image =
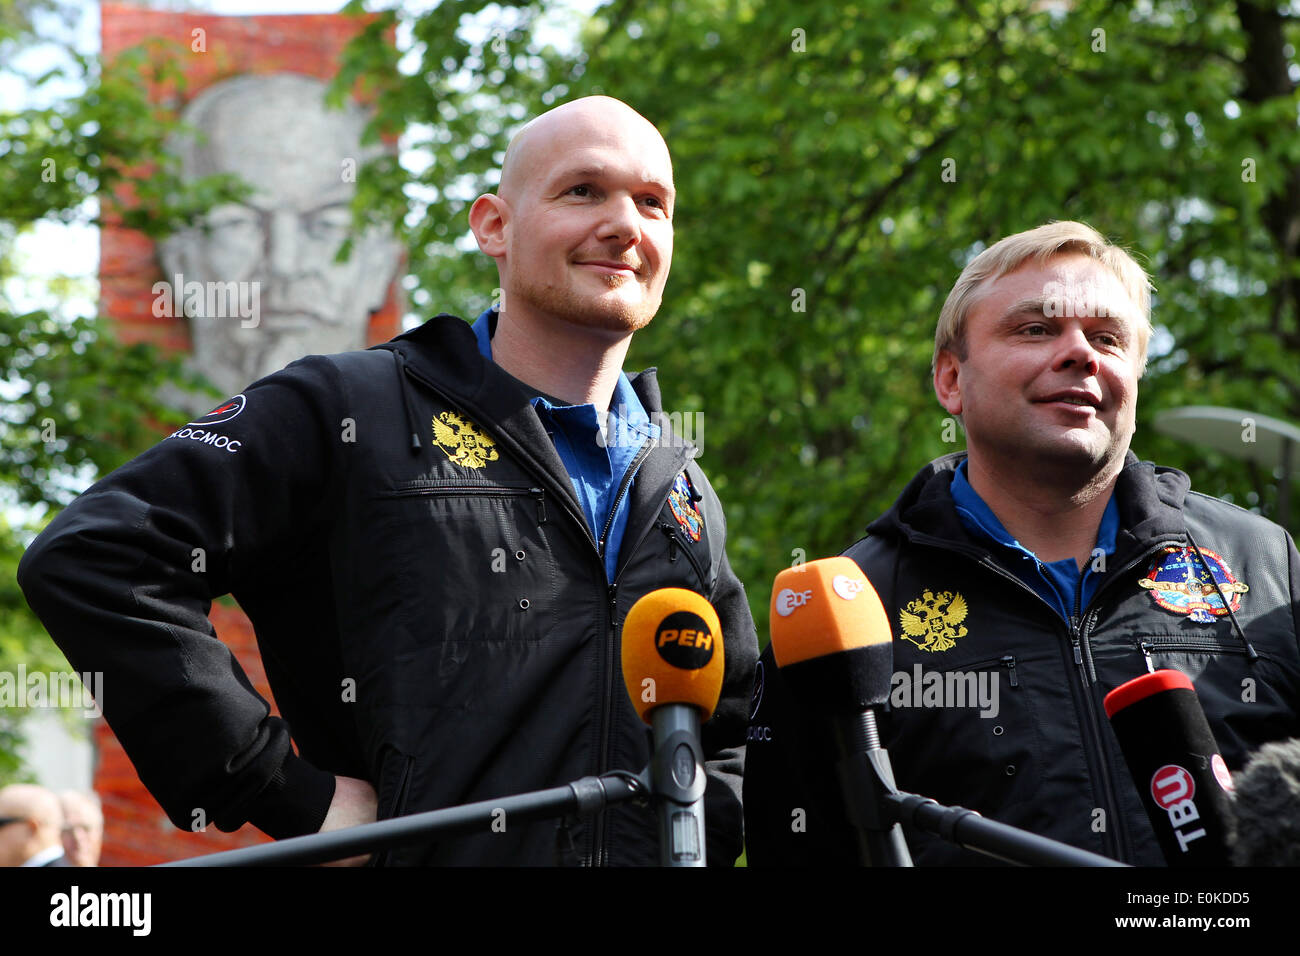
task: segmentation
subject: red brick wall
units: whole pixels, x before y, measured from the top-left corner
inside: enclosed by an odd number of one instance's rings
[[[327,80],[333,76],[342,47],[359,29],[360,21],[336,15],[298,15],[234,17],[148,10],[120,3],[102,3],[102,55],[106,63],[126,49],[156,37],[167,41],[187,80],[183,99],[163,86],[152,90],[155,101],[181,105],[215,82],[246,73],[294,72]],[[134,769],[109,727],[99,719],[94,734],[97,757],[94,785],[104,803],[105,832],[101,865],[144,865],[265,842],[267,838],[250,826],[226,835],[209,825],[205,833],[176,829],[142,785]],[[99,275],[101,286],[101,314],[111,317],[123,341],[152,341],[167,349],[189,351],[189,337],[183,318],[154,317],[152,284],[163,278],[150,238],[121,226],[112,206],[131,202],[128,193],[105,197]],[[210,618],[219,637],[231,648],[255,687],[275,708],[256,647],[251,625],[239,610],[214,604]],[[394,282],[383,308],[370,319],[369,344],[388,340],[400,331],[401,304],[398,283]],[[203,29],[204,53],[191,50],[195,29]]]

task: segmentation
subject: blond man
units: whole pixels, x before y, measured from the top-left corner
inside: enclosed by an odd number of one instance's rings
[[[1228,766],[1236,769],[1260,743],[1300,733],[1300,659],[1296,621],[1300,558],[1284,529],[1222,501],[1193,493],[1185,473],[1140,461],[1130,450],[1150,331],[1150,283],[1133,258],[1085,224],[1059,221],[1003,239],[973,259],[957,280],[939,317],[931,376],[941,408],[964,423],[967,449],[928,463],[846,554],[859,564],[880,594],[895,632],[890,708],[880,724],[900,788],[1122,861],[1157,866],[1165,862],[1102,707],[1107,691],[1154,668],[1171,667],[1192,677]],[[790,700],[768,650],[760,662],[766,685],[751,720],[745,799],[749,861],[754,865],[854,862],[856,845],[838,797],[830,734]],[[907,833],[917,864],[972,863],[981,858],[935,838]],[[803,829],[790,826],[795,807],[805,812]]]

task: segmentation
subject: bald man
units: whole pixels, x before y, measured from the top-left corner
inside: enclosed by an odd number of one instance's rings
[[[42,787],[28,784],[13,784],[0,789],[0,867],[55,867],[71,865],[65,857],[60,835],[63,820],[58,799],[54,794]]]
[[[82,867],[98,867],[103,841],[104,820],[101,803],[98,794],[67,790],[59,793],[59,800],[63,814],[62,839],[65,855],[72,865]]]
[[[501,276],[499,304],[470,323],[445,313],[373,350],[305,358],[245,389],[94,486],[52,522],[25,555],[18,576],[30,602],[76,669],[105,673],[105,714],[151,791],[179,827],[233,829],[247,821],[278,838],[554,787],[588,775],[644,768],[650,755],[647,733],[628,698],[620,672],[620,627],[631,605],[651,590],[679,586],[705,596],[718,611],[725,643],[722,701],[705,725],[707,862],[729,866],[741,851],[740,780],[757,638],[744,593],[726,558],[723,512],[690,443],[670,428],[653,370],[628,377],[621,369],[631,337],[656,315],[671,264],[675,192],[668,148],[650,122],[618,100],[594,96],[562,105],[525,125],[508,148],[498,191],[473,203],[469,226]],[[527,823],[500,815],[471,834],[392,849],[372,861],[387,864],[654,864],[660,856],[653,812],[624,805],[558,829],[554,821]],[[253,621],[280,717],[272,717],[206,621],[210,601],[232,593]]]

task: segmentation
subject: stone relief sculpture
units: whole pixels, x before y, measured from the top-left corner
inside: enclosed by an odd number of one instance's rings
[[[299,74],[242,75],[210,86],[185,108],[181,119],[199,132],[175,139],[173,147],[181,160],[182,175],[188,179],[221,172],[235,173],[255,189],[246,202],[212,208],[203,225],[168,237],[158,248],[166,282],[155,286],[156,294],[172,296],[168,306],[187,316],[194,348],[193,365],[227,395],[307,354],[365,348],[369,315],[381,307],[400,262],[400,246],[388,231],[372,228],[355,237],[350,259],[337,263],[334,256],[352,228],[350,208],[358,169],[383,149],[359,144],[367,115],[358,105],[332,111],[324,105],[325,83]]]

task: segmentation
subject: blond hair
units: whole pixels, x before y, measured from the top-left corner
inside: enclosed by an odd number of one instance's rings
[[[932,368],[933,374],[941,350],[949,350],[962,360],[966,357],[965,326],[968,313],[980,296],[985,280],[996,279],[1016,270],[1031,259],[1040,264],[1055,254],[1077,252],[1090,256],[1112,272],[1138,307],[1141,319],[1136,325],[1139,377],[1144,373],[1150,333],[1150,293],[1153,287],[1145,270],[1123,249],[1110,243],[1099,233],[1084,223],[1073,221],[1057,221],[1006,237],[976,256],[962,271],[943,305],[936,328]]]

